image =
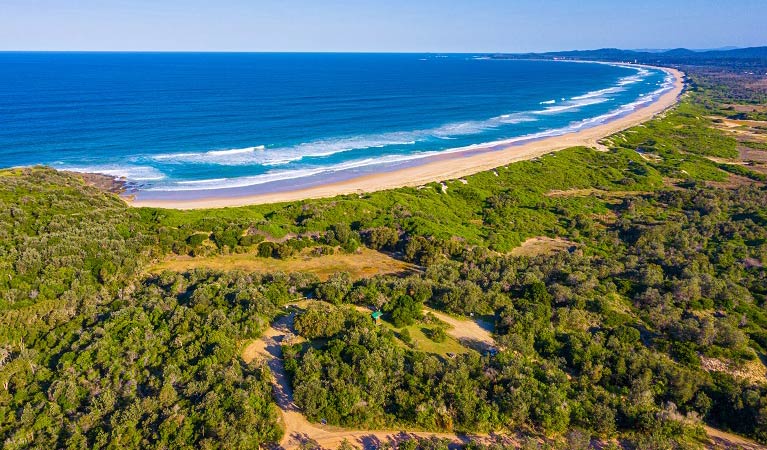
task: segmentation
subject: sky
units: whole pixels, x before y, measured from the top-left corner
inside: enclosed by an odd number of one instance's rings
[[[767,0],[451,0],[141,0],[0,0],[0,50],[187,51],[326,51],[375,52],[521,52],[603,48],[717,48],[725,46],[767,46]]]

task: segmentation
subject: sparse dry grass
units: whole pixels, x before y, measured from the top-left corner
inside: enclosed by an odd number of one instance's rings
[[[760,163],[767,163],[767,151],[754,149],[744,146],[739,146],[739,158],[745,161],[750,161]]]
[[[545,196],[554,198],[561,197],[573,197],[594,196],[602,198],[619,198],[634,195],[639,195],[646,194],[649,192],[639,191],[611,191],[594,188],[585,188],[583,189],[553,190],[546,193]]]
[[[740,104],[726,104],[725,107],[732,107],[734,111],[739,112],[763,112],[767,111],[767,105],[754,105],[748,104],[750,105]]]
[[[735,138],[738,142],[738,159],[707,158],[718,163],[746,165],[752,170],[760,173],[767,174],[767,152],[759,147],[767,144],[767,121],[751,120],[736,120],[718,116],[712,116],[715,126]],[[709,182],[713,186],[728,189],[754,183],[754,181],[742,176],[730,174],[728,180],[723,182]],[[732,105],[736,111],[756,111],[765,108],[761,106],[747,105]]]
[[[756,182],[748,178],[740,175],[732,174],[728,174],[728,177],[726,181],[707,181],[706,184],[713,187],[724,189],[736,189],[739,187],[753,184]]]
[[[518,247],[514,248],[510,253],[514,256],[521,256],[532,257],[542,255],[555,253],[561,251],[566,251],[578,244],[561,238],[551,238],[542,236],[530,238],[525,241]]]
[[[727,373],[737,378],[740,378],[755,384],[762,384],[767,383],[767,369],[760,359],[755,359],[746,363],[741,366],[736,366],[730,362],[719,359],[702,356],[701,361],[702,367],[706,370],[712,372],[722,372]]]
[[[765,141],[767,137],[764,130],[767,125],[767,121],[741,120],[737,120],[716,116],[708,117],[713,120],[714,126],[718,129],[726,132],[740,141],[748,140],[759,141]]]
[[[166,270],[181,272],[199,268],[218,270],[239,270],[264,273],[275,272],[305,272],[312,273],[318,276],[320,280],[327,280],[333,273],[348,271],[353,279],[367,278],[383,274],[396,274],[413,272],[419,270],[416,266],[395,259],[383,253],[361,247],[358,252],[351,254],[337,253],[333,255],[311,256],[305,251],[300,255],[286,260],[271,258],[262,258],[252,253],[221,255],[206,257],[174,256],[153,266],[149,272],[156,273]]]

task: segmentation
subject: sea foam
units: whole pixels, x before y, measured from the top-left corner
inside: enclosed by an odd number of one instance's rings
[[[628,104],[624,105],[605,114],[573,122],[567,126],[503,140],[481,143],[439,151],[422,151],[404,155],[392,155],[354,160],[333,165],[293,170],[272,170],[261,175],[179,182],[172,185],[151,187],[147,190],[163,192],[228,189],[255,186],[270,183],[310,177],[337,172],[356,170],[371,166],[389,166],[432,157],[437,155],[478,151],[492,151],[497,148],[528,142],[533,140],[562,135],[598,125],[626,114],[645,104],[650,103],[669,90],[673,82],[673,78],[669,76],[664,81],[660,88]]]
[[[501,126],[536,121],[537,119],[528,113],[511,113],[484,120],[451,123],[429,129],[382,133],[351,137],[342,137],[334,139],[322,139],[294,145],[271,147],[259,146],[225,150],[217,150],[201,152],[184,152],[148,155],[139,158],[167,164],[206,164],[226,166],[247,166],[251,165],[278,166],[308,158],[320,158],[357,150],[395,146],[409,146],[431,139],[451,140],[461,136],[470,136]]]
[[[643,81],[651,72],[647,69],[622,65],[618,66],[635,70],[635,74],[619,78],[615,85],[565,99],[559,103],[555,100],[540,101],[540,105],[546,105],[545,109],[509,113],[487,119],[451,123],[427,129],[391,132],[321,139],[287,146],[256,146],[240,148],[213,150],[201,152],[183,152],[148,155],[137,158],[165,164],[200,164],[230,166],[260,166],[275,167],[313,158],[322,158],[343,153],[368,149],[415,145],[433,140],[452,140],[461,137],[476,135],[505,126],[539,120],[535,117],[572,113],[586,107],[612,101],[611,95],[625,91],[628,85]]]
[[[56,169],[82,173],[94,173],[106,175],[118,178],[123,178],[133,181],[157,181],[165,179],[166,175],[155,167],[124,164],[94,165],[86,166],[71,166],[63,164],[55,164]]]

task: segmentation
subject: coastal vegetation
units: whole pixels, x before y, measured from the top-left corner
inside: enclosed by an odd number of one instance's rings
[[[293,327],[298,339],[282,348],[297,405],[311,421],[361,428],[409,428],[432,431],[517,432],[542,438],[550,448],[588,448],[591,440],[634,448],[696,448],[706,441],[704,423],[767,443],[767,387],[764,362],[767,352],[767,193],[764,163],[724,164],[721,159],[738,160],[743,142],[764,142],[722,130],[718,121],[733,115],[730,104],[758,104],[762,93],[742,88],[737,75],[714,77],[711,71],[686,68],[692,79],[681,104],[661,117],[604,140],[608,151],[574,148],[445,183],[366,194],[280,204],[193,211],[127,207],[119,198],[84,184],[80,178],[41,167],[0,171],[0,435],[3,448],[251,448],[280,441],[283,431],[272,395],[268,365],[242,360],[241,350],[298,300],[313,299],[296,316]],[[426,307],[468,320],[480,318],[492,322],[494,349],[458,342]],[[394,257],[406,270],[307,272],[301,266],[313,258],[349,257],[385,252],[370,262],[385,265]],[[544,236],[568,244],[540,252],[513,253],[527,239]],[[259,263],[231,271],[232,257]],[[444,442],[426,440],[420,448],[443,448]],[[381,311],[378,322],[369,312]]]

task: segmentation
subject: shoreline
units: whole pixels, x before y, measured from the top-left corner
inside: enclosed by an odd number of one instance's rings
[[[565,134],[533,139],[520,143],[442,154],[439,160],[395,170],[360,176],[344,180],[301,189],[241,196],[215,196],[184,200],[139,200],[122,197],[129,206],[177,209],[198,209],[232,207],[286,202],[374,192],[404,187],[416,187],[430,183],[456,179],[489,170],[515,162],[534,158],[568,148],[581,146],[600,148],[599,140],[645,122],[675,105],[684,89],[684,73],[674,68],[634,65],[638,67],[651,67],[665,72],[674,77],[672,88],[653,102],[639,107],[634,111],[596,126]]]

